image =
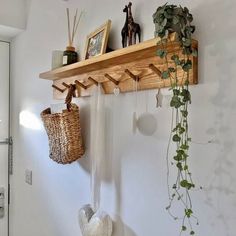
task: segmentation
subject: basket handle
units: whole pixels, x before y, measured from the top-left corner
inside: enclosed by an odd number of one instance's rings
[[[72,97],[75,95],[76,85],[72,84],[70,84],[70,87],[69,87],[67,95],[65,99],[65,103],[67,106],[67,110],[70,111],[71,111],[71,105]]]

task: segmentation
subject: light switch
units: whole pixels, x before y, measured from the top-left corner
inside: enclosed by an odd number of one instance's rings
[[[32,170],[27,170],[29,169],[25,170],[25,181],[27,184],[32,185]]]

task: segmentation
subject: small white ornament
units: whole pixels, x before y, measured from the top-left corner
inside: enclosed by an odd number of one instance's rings
[[[119,87],[115,87],[113,91],[114,95],[117,96],[120,94],[120,88]]]
[[[161,93],[161,89],[158,89],[158,93],[156,95],[156,105],[157,109],[158,107],[162,107],[163,98],[163,94]]]
[[[97,212],[94,212],[91,206],[89,204],[84,206],[79,210],[79,223],[81,230],[83,236],[111,236],[112,234],[112,220],[110,216],[106,213],[103,211],[98,210]]]

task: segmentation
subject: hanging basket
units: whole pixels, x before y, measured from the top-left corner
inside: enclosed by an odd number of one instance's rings
[[[43,121],[49,140],[50,158],[58,163],[63,164],[68,164],[73,162],[82,157],[84,153],[81,131],[80,123],[79,108],[76,104],[70,104],[71,98],[67,105],[68,109],[60,113],[51,114],[51,110],[52,109],[48,108],[41,112],[41,117]]]

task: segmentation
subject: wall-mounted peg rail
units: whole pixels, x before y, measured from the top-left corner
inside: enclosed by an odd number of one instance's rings
[[[156,52],[159,46],[157,44],[160,40],[158,37],[141,43],[124,48],[99,56],[50,71],[39,74],[41,79],[53,80],[54,96],[55,99],[64,99],[70,84],[76,84],[77,91],[76,96],[89,96],[91,89],[101,83],[105,93],[108,94],[112,94],[115,87],[119,86],[121,92],[127,92],[134,91],[134,80],[139,83],[138,90],[155,89],[165,87],[169,87],[171,83],[169,79],[162,79],[162,72],[166,69],[162,59],[156,56]],[[192,70],[190,70],[190,84],[198,84],[198,59],[191,56],[192,64]],[[171,37],[171,42],[167,42],[167,47],[170,57],[172,52],[179,52],[180,59],[184,59],[179,44],[175,39],[175,33]],[[192,46],[193,48],[198,49],[198,42],[193,39]],[[173,63],[169,57],[169,66]],[[179,73],[183,73],[182,70],[176,72]],[[62,90],[61,86],[65,86]]]

